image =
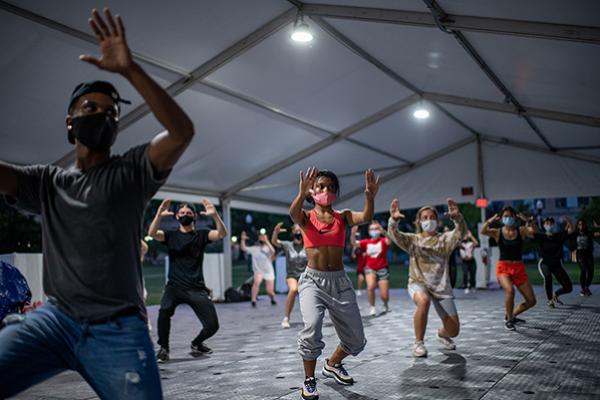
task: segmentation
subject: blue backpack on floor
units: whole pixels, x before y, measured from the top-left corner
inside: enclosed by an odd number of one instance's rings
[[[0,322],[9,314],[14,313],[20,313],[25,305],[31,301],[32,295],[26,280],[17,268],[0,260]]]

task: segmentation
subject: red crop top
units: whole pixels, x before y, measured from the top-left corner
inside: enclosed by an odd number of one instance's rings
[[[345,223],[343,214],[334,211],[334,222],[327,224],[318,221],[314,208],[309,215],[309,220],[303,230],[304,247],[306,248],[327,246],[340,247],[344,247],[346,234],[345,229]]]

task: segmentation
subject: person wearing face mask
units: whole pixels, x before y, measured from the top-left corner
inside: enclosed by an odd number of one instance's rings
[[[251,303],[252,307],[256,307],[256,303],[260,285],[264,279],[267,293],[271,300],[271,305],[276,306],[274,287],[275,273],[274,274],[273,262],[275,258],[275,250],[268,239],[264,229],[261,229],[257,243],[252,246],[247,246],[248,235],[244,230],[240,236],[240,249],[251,256],[253,273],[254,273],[253,284],[251,290]]]
[[[572,292],[572,283],[562,264],[563,247],[568,237],[574,230],[569,220],[567,220],[567,230],[560,230],[553,217],[546,217],[543,221],[544,232],[535,232],[533,239],[539,246],[540,258],[538,265],[538,269],[544,280],[544,286],[548,301],[548,306],[554,309],[558,304],[563,305],[558,296]],[[553,275],[562,286],[553,293],[552,280]]]
[[[366,280],[365,275],[366,257],[364,251],[360,247],[359,242],[361,237],[356,226],[352,228],[352,234],[355,239],[354,243],[352,247],[352,257],[357,263],[357,280],[356,295],[361,297],[362,293],[362,289],[365,285]]]
[[[588,228],[586,221],[582,219],[577,219],[576,228],[571,236],[574,238],[576,245],[576,259],[580,269],[580,283],[581,287],[580,296],[590,296],[592,293],[589,288],[593,280],[594,264],[594,238],[599,237],[600,236],[600,232],[594,232]]]
[[[121,155],[111,155],[111,147],[117,135],[121,98],[117,90],[108,82],[98,81],[82,83],[75,88],[68,105],[66,122],[68,139],[74,146],[74,166],[67,169],[54,165],[18,166],[0,162],[0,194],[7,196],[11,204],[41,215],[43,248],[43,283],[49,302],[25,316],[24,321],[7,326],[0,331],[0,398],[10,397],[65,370],[76,370],[102,399],[162,399],[160,378],[146,322],[147,316],[143,300],[140,255],[141,224],[144,208],[160,187],[194,136],[193,123],[176,103],[133,59],[126,40],[123,20],[106,9],[103,16],[94,9],[89,22],[99,44],[101,57],[79,56],[81,60],[107,72],[117,74],[126,79],[141,96],[158,121],[166,130],[147,143],[133,148]]]
[[[298,337],[298,351],[303,360],[305,379],[301,391],[302,399],[318,399],[319,394],[315,377],[316,362],[326,344],[322,340],[322,329],[325,312],[327,309],[340,341],[330,358],[325,359],[322,371],[323,376],[332,378],[340,385],[353,385],[354,381],[341,362],[349,355],[357,356],[364,348],[366,344],[362,320],[351,281],[345,273],[343,260],[346,232],[346,226],[360,225],[372,221],[374,210],[374,199],[379,187],[379,179],[372,170],[365,171],[365,203],[363,211],[335,210],[333,205],[339,193],[339,180],[332,171],[318,171],[314,166],[307,170],[306,175],[300,172],[299,192],[291,204],[289,211],[291,218],[303,230],[304,244],[308,259],[308,266],[299,281],[300,305],[304,326]],[[313,202],[314,208],[308,212],[302,208],[305,201]]]
[[[484,223],[481,228],[481,234],[494,238],[498,244],[500,251],[500,256],[496,268],[496,274],[499,283],[505,291],[505,328],[512,331],[516,330],[516,324],[526,322],[516,316],[536,305],[536,298],[532,287],[529,281],[522,257],[524,237],[533,237],[534,230],[530,225],[531,221],[517,214],[513,207],[505,207],[500,214],[495,215]],[[525,300],[514,309],[514,300],[515,292],[513,286],[514,284]],[[501,220],[503,225],[501,229],[490,228],[490,225]],[[528,223],[519,227],[519,219]]]
[[[271,242],[276,248],[282,248],[285,254],[286,260],[286,281],[288,288],[288,294],[285,307],[285,313],[284,318],[281,324],[283,328],[290,328],[289,320],[298,292],[298,280],[306,268],[308,262],[303,240],[302,231],[298,225],[294,224],[292,228],[292,241],[285,241],[279,240],[279,234],[286,231],[282,229],[283,223],[278,223],[275,227],[272,233]]]
[[[375,290],[377,286],[379,287],[381,299],[383,303],[385,313],[389,312],[389,308],[388,304],[389,298],[389,269],[387,257],[388,246],[391,244],[390,239],[385,236],[385,232],[381,226],[377,221],[373,221],[369,226],[369,239],[356,241],[354,233],[357,231],[357,226],[353,227],[351,233],[351,241],[353,246],[357,245],[361,250],[365,258],[365,275],[367,283],[368,299],[370,307],[369,312],[369,316],[376,316],[375,299]]]
[[[148,235],[165,244],[168,249],[170,262],[169,267],[168,280],[161,300],[157,325],[158,329],[158,342],[160,349],[157,355],[158,362],[167,362],[170,358],[169,338],[171,325],[171,319],[178,305],[185,304],[190,306],[202,324],[202,329],[192,341],[190,346],[192,356],[213,352],[210,348],[205,345],[204,341],[213,336],[219,328],[218,318],[203,277],[203,259],[206,246],[211,242],[219,240],[228,235],[225,226],[212,203],[206,199],[202,199],[202,203],[205,210],[199,214],[212,219],[216,229],[208,230],[196,230],[194,225],[197,215],[193,207],[188,204],[181,204],[175,214],[170,210],[171,200],[165,199],[158,208],[156,215],[149,228]],[[159,229],[161,221],[164,217],[174,217],[178,220],[179,226],[177,230],[170,230],[164,231]]]
[[[449,275],[449,257],[460,242],[467,230],[464,219],[460,212],[456,203],[451,199],[447,200],[448,214],[455,226],[454,230],[442,233],[438,233],[439,221],[438,211],[433,207],[427,205],[418,210],[415,222],[416,234],[401,232],[398,228],[398,224],[404,217],[400,210],[399,201],[395,198],[390,205],[390,219],[388,225],[388,235],[396,245],[410,255],[408,293],[417,306],[414,317],[415,343],[413,347],[413,357],[427,357],[428,351],[424,344],[424,338],[430,305],[432,302],[442,322],[442,326],[437,332],[436,337],[446,350],[454,350],[456,346],[452,338],[459,336],[460,324]]]
[[[478,241],[468,230],[466,235],[463,239],[459,248],[463,269],[463,285],[465,294],[469,294],[471,291],[476,289],[476,263],[474,257],[475,246],[478,246]]]

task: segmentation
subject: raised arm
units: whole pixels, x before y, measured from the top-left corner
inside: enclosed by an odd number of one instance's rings
[[[394,199],[391,203],[390,208],[390,218],[388,222],[387,237],[391,239],[398,247],[405,251],[410,253],[410,249],[413,239],[415,235],[413,234],[402,232],[398,229],[398,225],[401,220],[406,217],[401,213],[398,199]]]
[[[520,213],[519,212],[518,217],[524,224],[524,225],[519,228],[522,236],[527,237],[533,238],[535,233],[536,233],[535,220],[533,217],[529,217],[529,218],[524,215]]]
[[[199,213],[203,216],[212,218],[215,225],[216,229],[210,230],[207,238],[211,241],[216,241],[221,239],[225,237],[228,233],[224,223],[218,213],[214,205],[207,199],[203,197],[202,202],[205,210]]]
[[[86,55],[79,56],[81,60],[89,63],[103,70],[120,74],[127,79],[143,98],[153,114],[166,131],[155,136],[149,147],[149,158],[156,171],[160,173],[169,171],[175,164],[189,144],[194,134],[193,123],[186,114],[166,91],[162,88],[133,60],[126,40],[124,24],[120,16],[113,17],[109,10],[104,8],[104,19],[95,8],[89,21],[99,43],[101,52],[100,58]]]
[[[454,230],[450,232],[449,239],[447,243],[447,252],[450,253],[456,248],[463,238],[467,233],[467,227],[464,218],[460,212],[459,207],[453,199],[449,198],[447,201],[448,210],[447,214],[452,220],[455,226]]]
[[[169,210],[171,203],[171,199],[165,199],[161,204],[158,209],[156,214],[149,228],[148,235],[154,239],[161,242],[165,242],[165,235],[163,231],[159,229],[160,223],[163,217],[168,216],[172,216],[175,214]]]
[[[0,193],[6,195],[13,196],[17,196],[18,182],[17,176],[13,166],[4,162],[0,162]]]
[[[495,215],[483,223],[480,232],[483,236],[484,235],[494,238],[495,240],[499,240],[499,230],[494,228],[490,228],[489,226],[494,223],[500,220],[500,216],[496,213]]]
[[[374,171],[372,169],[368,169],[365,173],[365,201],[363,211],[358,212],[347,210],[343,211],[344,216],[347,224],[351,226],[356,225],[361,225],[369,222],[373,220],[374,212],[374,200],[379,188],[379,177],[375,175]]]
[[[278,237],[281,232],[285,232],[287,230],[283,229],[282,230],[283,222],[279,222],[274,228],[271,237],[271,244],[276,247],[279,248],[281,247],[281,243]]]
[[[276,250],[275,249],[268,239],[267,235],[265,234],[259,236],[259,239],[262,239],[265,244],[269,249],[271,252],[271,259],[272,261],[276,259],[275,258]]]
[[[300,175],[299,190],[297,195],[294,199],[289,209],[289,214],[294,223],[298,224],[302,228],[304,228],[306,224],[307,218],[306,214],[303,208],[303,204],[306,198],[312,194],[314,184],[316,180],[317,171],[316,167],[310,167],[307,171],[305,177],[302,171],[300,171]]]
[[[248,240],[248,236],[246,232],[244,231],[242,231],[240,237],[240,250],[244,252],[247,252],[248,248],[246,241]]]

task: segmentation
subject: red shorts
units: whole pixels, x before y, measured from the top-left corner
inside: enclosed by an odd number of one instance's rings
[[[498,261],[496,268],[496,273],[497,277],[500,275],[506,275],[510,277],[515,286],[519,286],[523,284],[528,282],[528,276],[526,271],[524,261]]]

